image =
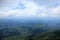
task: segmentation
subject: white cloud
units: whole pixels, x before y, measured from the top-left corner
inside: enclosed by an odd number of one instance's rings
[[[18,5],[19,1],[20,0],[1,0],[0,7],[0,8],[3,7],[4,8],[5,7],[14,8]]]
[[[33,0],[34,3],[40,6],[41,5],[46,5],[48,7],[54,7],[58,5],[60,5],[60,0]]]
[[[58,6],[53,8],[52,7],[49,11],[49,13],[50,11],[49,16],[57,17],[60,17],[60,6]]]
[[[45,5],[40,5],[39,6],[32,1],[30,0],[14,0],[12,1],[12,0],[6,0],[4,1],[4,0],[2,0],[2,2],[1,2],[1,7],[0,7],[0,17],[60,17],[60,6],[54,7],[53,8],[50,8],[48,6]],[[21,9],[14,9],[15,8],[19,5],[20,2],[22,2],[23,4],[25,4],[26,7],[24,10],[21,10]],[[14,9],[14,10],[13,9]]]
[[[37,11],[39,7],[37,6],[32,2],[26,2],[26,6],[25,4],[26,8],[26,9],[23,10],[19,9],[12,10],[11,7],[9,10],[9,7],[5,7],[1,9],[0,14],[1,17],[21,17],[21,16],[24,17],[31,17],[36,15],[36,11]],[[7,9],[7,10],[6,11],[6,9]],[[4,16],[2,16],[2,15],[3,15]]]

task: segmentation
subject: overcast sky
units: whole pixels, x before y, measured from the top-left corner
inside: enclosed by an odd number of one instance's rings
[[[0,18],[11,17],[29,17],[27,18],[36,17],[60,17],[60,0],[0,0]]]

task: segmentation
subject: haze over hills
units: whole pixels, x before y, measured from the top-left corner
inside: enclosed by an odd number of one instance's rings
[[[38,18],[34,18],[34,19],[18,19],[18,18],[17,19],[0,19],[0,40],[13,40],[14,39],[14,40],[40,40],[41,39],[41,40],[45,40],[45,39],[42,39],[45,38],[45,36],[49,37],[48,40],[50,40],[50,36],[49,35],[54,35],[55,34],[54,31],[56,31],[56,30],[60,30],[60,20],[59,19],[48,19],[48,18],[47,19],[38,19]],[[45,35],[44,37],[41,36]],[[41,35],[40,37],[39,35]],[[58,38],[59,39],[60,36]],[[35,38],[37,38],[35,39]],[[52,40],[54,40],[52,39]],[[52,33],[51,32],[52,32]],[[59,33],[59,32],[58,32]],[[59,35],[60,35],[60,34]],[[48,35],[48,36],[47,36]],[[57,37],[57,36],[56,36]],[[42,37],[42,38],[41,38]],[[55,39],[55,38],[54,38]],[[46,39],[47,40],[47,39]],[[57,40],[57,39],[56,40]]]

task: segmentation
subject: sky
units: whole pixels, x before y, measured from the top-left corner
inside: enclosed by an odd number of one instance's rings
[[[4,18],[9,17],[7,18],[12,17],[10,18],[14,17],[12,18],[16,17],[17,18],[23,18],[21,17],[25,18],[29,18],[36,17],[42,18],[43,16],[43,18],[47,17],[45,18],[50,17],[55,17],[60,18],[60,0],[0,0],[0,18]]]

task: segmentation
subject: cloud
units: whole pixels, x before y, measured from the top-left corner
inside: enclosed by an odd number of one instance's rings
[[[55,16],[60,17],[60,6],[57,6],[57,7],[50,9],[50,14],[49,15],[53,16],[57,17]]]
[[[13,9],[21,9],[23,10],[27,7],[24,5],[27,5],[23,3],[19,3],[19,5],[15,8]]]
[[[50,1],[46,0],[1,0],[1,1],[0,5],[1,3],[0,8],[0,17],[20,17],[18,18],[23,17],[25,18],[26,17],[30,18],[33,17],[60,17],[60,1],[59,0],[55,1],[57,0],[48,0]]]
[[[24,17],[28,17],[26,16],[30,17],[35,16],[36,12],[37,8],[38,10],[38,6],[36,6],[33,2],[26,2],[25,4],[26,8],[23,10],[19,9],[21,8],[16,9],[16,7],[13,11],[13,9],[8,7],[9,6],[1,8],[0,12],[0,16],[3,17],[22,17],[20,16]]]
[[[59,5],[60,5],[60,0],[33,0],[34,3],[40,6],[43,5],[44,5],[48,7],[55,7]]]
[[[13,0],[1,0],[0,6],[1,4],[0,8],[3,7],[15,8],[18,4],[19,2],[16,0],[17,1]]]

